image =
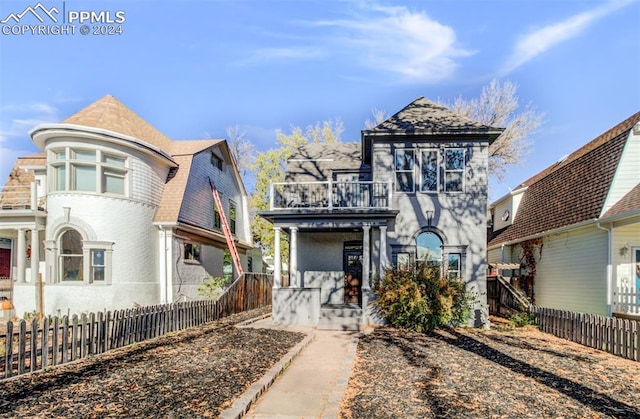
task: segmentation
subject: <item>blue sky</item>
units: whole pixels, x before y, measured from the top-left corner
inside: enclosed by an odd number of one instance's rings
[[[407,1],[403,2],[315,1],[40,1],[47,10],[109,12],[112,20],[120,10],[125,18],[120,35],[79,34],[60,35],[0,34],[0,179],[4,182],[16,157],[37,152],[27,132],[41,122],[59,122],[109,92],[172,139],[224,138],[228,127],[239,126],[260,151],[275,147],[275,130],[303,126],[338,116],[344,123],[343,141],[358,141],[365,122],[374,107],[392,114],[419,96],[447,101],[460,97],[475,98],[492,79],[517,83],[520,105],[530,103],[546,115],[544,124],[533,137],[534,145],[524,164],[510,169],[503,183],[492,182],[491,194],[494,199],[639,110],[640,105],[640,1]],[[1,1],[0,21],[37,5],[38,1]],[[24,16],[19,24],[38,24],[33,16]]]

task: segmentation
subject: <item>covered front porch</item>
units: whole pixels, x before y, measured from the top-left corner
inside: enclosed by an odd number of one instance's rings
[[[390,263],[387,254],[387,221],[396,215],[385,211],[375,214],[323,214],[307,215],[304,220],[285,217],[274,220],[275,249],[274,256],[273,319],[276,324],[304,324],[332,330],[358,330],[362,325],[375,322],[368,307],[372,297],[370,280],[374,272],[379,272]],[[281,270],[283,258],[280,242],[283,235],[288,236],[289,280],[286,285]]]

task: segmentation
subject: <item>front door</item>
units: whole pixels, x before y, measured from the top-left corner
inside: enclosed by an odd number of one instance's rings
[[[344,245],[343,269],[345,273],[344,296],[344,300],[345,304],[360,304],[361,300],[362,259],[363,250],[362,249],[362,242],[346,242]]]

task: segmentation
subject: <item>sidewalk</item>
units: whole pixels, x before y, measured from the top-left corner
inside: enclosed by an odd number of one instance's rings
[[[269,328],[304,332],[308,336],[295,347],[258,382],[240,397],[233,406],[222,414],[221,418],[285,419],[292,418],[298,419],[307,418],[336,418],[339,412],[340,404],[348,383],[357,344],[358,332],[348,331],[327,331],[304,327],[274,325],[269,317],[244,327]]]

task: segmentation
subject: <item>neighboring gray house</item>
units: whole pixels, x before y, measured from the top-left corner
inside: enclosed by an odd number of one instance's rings
[[[481,324],[486,316],[486,221],[489,145],[503,130],[485,126],[458,115],[424,98],[419,98],[371,130],[362,131],[361,143],[314,143],[304,146],[287,161],[285,182],[272,184],[270,210],[259,213],[273,223],[276,237],[273,306],[274,321],[281,323],[306,323],[328,328],[351,327],[378,321],[367,307],[372,299],[371,280],[391,265],[412,266],[415,262],[428,259],[441,264],[452,275],[461,277],[479,296],[472,323]],[[282,257],[278,239],[283,233],[289,236],[289,284],[284,288],[279,268]],[[357,320],[349,324],[344,317]]]
[[[640,112],[633,115],[551,166],[522,183],[510,193],[490,205],[493,229],[488,241],[488,262],[493,263],[523,263],[521,286],[537,306],[603,315],[620,314],[640,314]],[[523,259],[523,248],[528,248],[533,260]],[[535,267],[535,275],[529,275]]]
[[[227,143],[223,140],[174,141],[157,130],[112,96],[107,95],[61,122],[37,125],[30,133],[33,142],[43,151],[39,155],[18,159],[0,196],[0,299],[7,298],[14,308],[0,312],[5,318],[41,309],[47,314],[129,308],[135,305],[151,305],[198,298],[197,287],[210,276],[222,276],[224,271],[224,252],[229,248],[220,224],[220,214],[223,210],[230,224],[245,271],[261,270],[260,251],[250,259],[253,251],[246,192]],[[210,183],[222,194],[222,208],[215,208]],[[43,302],[39,297],[37,282],[40,276],[44,283]]]

